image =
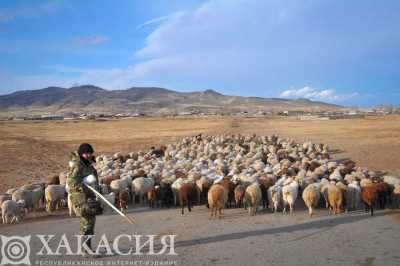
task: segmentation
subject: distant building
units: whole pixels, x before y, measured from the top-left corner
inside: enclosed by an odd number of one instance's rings
[[[60,115],[42,115],[41,118],[41,120],[64,120],[64,117]]]

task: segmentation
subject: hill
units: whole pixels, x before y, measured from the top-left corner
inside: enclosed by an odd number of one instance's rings
[[[124,90],[106,90],[102,88],[91,85],[85,85],[70,88],[52,87],[36,90],[19,91],[6,95],[0,96],[0,111],[5,112],[32,113],[56,113],[81,112],[104,113],[127,112],[154,113],[160,114],[190,111],[205,112],[205,113],[216,112],[223,113],[246,111],[250,112],[267,111],[298,110],[308,111],[311,110],[334,110],[341,109],[341,106],[304,99],[290,100],[290,99],[232,96],[224,95],[213,90],[209,90],[192,92],[179,92],[162,88],[154,87],[134,87]]]

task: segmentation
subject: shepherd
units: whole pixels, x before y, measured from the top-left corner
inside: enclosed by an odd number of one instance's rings
[[[95,195],[84,183],[84,178],[91,175],[95,180],[94,184],[98,184],[98,175],[95,168],[94,149],[89,143],[82,143],[76,152],[72,153],[72,157],[69,166],[69,171],[67,179],[68,185],[70,189],[71,200],[75,210],[76,215],[80,218],[80,233],[82,236],[82,248],[81,253],[83,257],[94,255],[94,251],[92,250],[91,239],[93,237],[96,219],[96,214],[99,214],[99,205]]]

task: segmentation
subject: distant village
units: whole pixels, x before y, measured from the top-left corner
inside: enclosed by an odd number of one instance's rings
[[[210,116],[233,116],[256,117],[266,117],[270,116],[293,117],[302,120],[326,120],[343,119],[362,118],[368,116],[378,116],[394,114],[400,114],[400,107],[386,106],[382,106],[374,108],[349,108],[338,111],[320,111],[316,110],[312,111],[297,110],[269,111],[249,111],[243,110],[235,112],[223,110],[203,112],[205,111],[194,110],[177,112],[159,113],[146,112],[124,113],[99,113],[95,112],[91,113],[87,112],[71,112],[63,114],[22,115],[11,116],[13,115],[0,117],[0,120],[5,121],[20,121],[31,120],[35,121],[60,120],[98,120],[123,119],[137,117],[185,117],[189,116],[193,117]]]

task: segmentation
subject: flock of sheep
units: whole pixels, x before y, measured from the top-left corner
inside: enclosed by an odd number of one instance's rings
[[[270,136],[240,135],[198,136],[184,138],[179,142],[145,152],[141,151],[124,155],[117,153],[112,156],[102,155],[96,157],[96,166],[99,178],[98,190],[113,204],[124,211],[130,205],[143,204],[145,200],[150,207],[161,207],[180,206],[182,215],[186,205],[190,212],[194,204],[207,204],[211,211],[210,217],[222,217],[222,208],[243,207],[249,210],[249,215],[255,215],[260,207],[269,208],[274,212],[293,213],[295,205],[302,198],[312,217],[315,207],[328,208],[331,214],[359,209],[363,207],[372,214],[375,207],[385,208],[386,204],[390,204],[394,207],[399,207],[400,191],[400,178],[384,175],[358,167],[351,160],[339,161],[331,160],[328,145],[306,142],[299,145],[291,139],[282,139],[274,135]],[[75,214],[68,196],[68,188],[66,184],[67,172],[63,172],[46,183],[29,184],[18,188],[12,188],[0,196],[0,202],[3,223],[19,222],[27,212],[44,208],[49,212],[68,205],[70,216]],[[104,205],[104,212],[111,211]]]

